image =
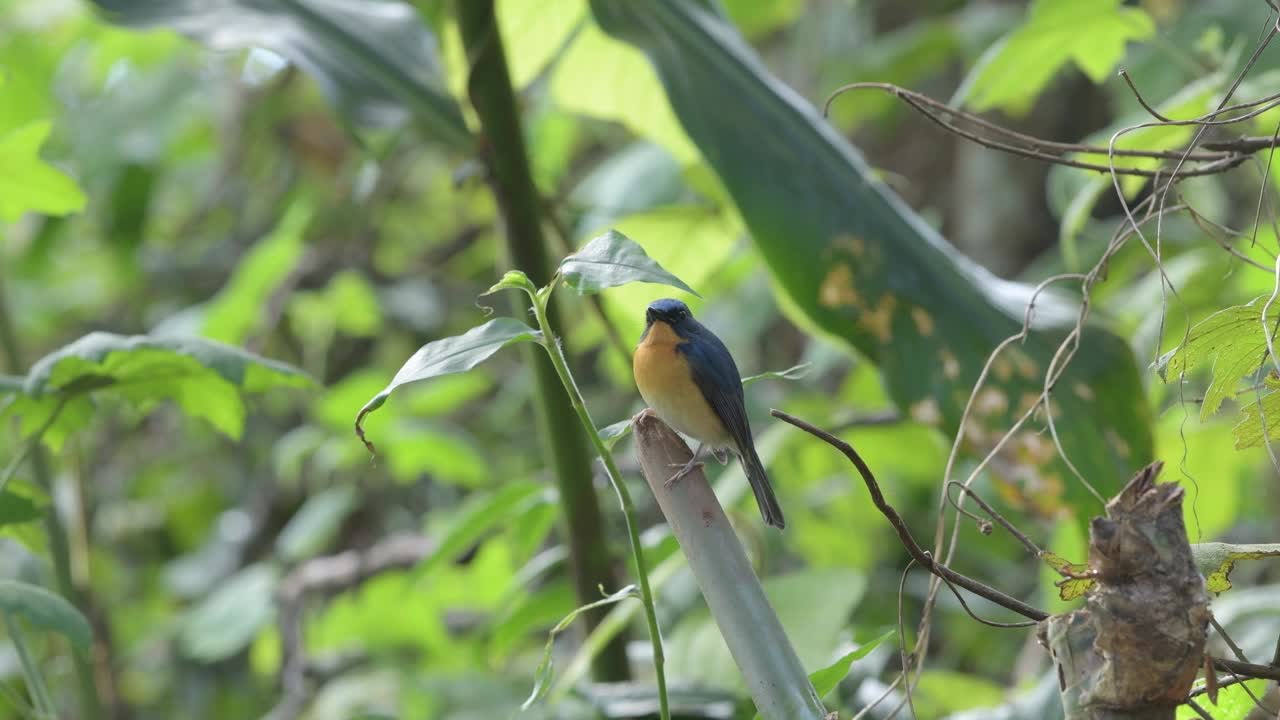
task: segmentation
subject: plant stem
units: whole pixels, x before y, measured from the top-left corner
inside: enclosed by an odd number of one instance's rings
[[[455,4],[460,32],[469,63],[468,93],[483,132],[477,143],[503,221],[509,264],[523,271],[539,286],[547,283],[552,275],[543,228],[543,206],[533,180],[502,41],[495,17],[493,0],[460,0]],[[573,431],[574,415],[550,361],[529,347],[527,356],[534,371],[537,403],[542,437],[556,472],[578,604],[587,605],[599,599],[599,587],[617,588],[620,584],[603,532],[603,520],[594,486],[590,455],[581,434]],[[592,664],[593,676],[597,681],[623,681],[631,678],[624,634],[608,645]],[[596,627],[608,610],[600,606],[583,615],[588,629]],[[517,301],[517,317],[526,314],[529,308]]]
[[[553,332],[546,310],[551,292],[541,293],[530,292],[539,326],[543,334],[543,344],[576,413],[606,468],[608,476],[621,504],[627,528],[653,650],[653,660],[658,688],[661,720],[670,720],[664,667],[665,663],[660,630],[656,615],[656,608],[649,582],[647,565],[635,520],[635,511],[633,503],[611,452],[600,436],[568,367],[563,351]]]
[[[72,580],[68,539],[55,503],[51,503],[45,515],[45,525],[54,572],[60,593],[88,618],[88,604]],[[95,720],[102,717],[102,708],[96,688],[93,669],[89,659],[74,651],[72,655],[78,687],[82,719]],[[0,275],[0,343],[9,372],[20,373],[25,371],[2,277]],[[54,497],[53,478],[46,450],[38,441],[31,450],[30,462],[33,474],[40,487]]]
[[[39,715],[46,718],[57,718],[57,709],[41,674],[27,647],[24,636],[17,623],[10,614],[6,614],[4,619],[7,633],[18,657],[22,668],[25,681],[34,706]]]

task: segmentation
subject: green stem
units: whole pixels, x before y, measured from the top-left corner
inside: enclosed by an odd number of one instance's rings
[[[46,532],[54,571],[60,593],[88,617],[87,604],[72,580],[68,539],[55,503],[51,503],[45,515]],[[104,715],[95,684],[93,668],[89,659],[78,652],[72,653],[79,694],[81,715],[84,720],[96,720]],[[20,373],[24,368],[2,279],[0,275],[0,343],[9,372]],[[53,496],[53,474],[49,466],[48,455],[43,445],[38,442],[31,448],[30,459],[33,474],[40,487]]]
[[[57,709],[37,665],[29,652],[23,635],[12,615],[6,614],[5,619],[6,630],[22,667],[26,684],[34,706],[39,714],[46,718],[57,718]]]
[[[456,5],[459,30],[469,63],[468,93],[482,131],[477,143],[502,220],[509,264],[525,272],[538,286],[549,282],[553,271],[543,230],[544,207],[534,184],[516,102],[492,0],[459,0]],[[607,543],[603,542],[604,522],[594,485],[590,454],[581,434],[573,431],[574,415],[550,362],[529,347],[542,439],[555,470],[578,605],[587,605],[599,599],[599,586],[615,588],[620,584]],[[592,662],[593,677],[598,681],[624,681],[630,678],[625,636],[618,637]],[[595,627],[608,612],[601,606],[583,615],[589,630]],[[515,312],[522,317],[529,309],[519,302]]]
[[[545,292],[533,292],[531,288],[526,288],[533,299],[533,305],[539,327],[543,334],[543,344],[576,413],[606,468],[607,474],[622,507],[636,569],[653,651],[653,660],[658,688],[661,720],[670,720],[664,665],[665,661],[660,630],[657,619],[655,603],[649,582],[647,565],[635,520],[635,511],[633,503],[611,452],[600,436],[568,367],[563,351],[553,332],[546,310],[552,286],[548,286]]]

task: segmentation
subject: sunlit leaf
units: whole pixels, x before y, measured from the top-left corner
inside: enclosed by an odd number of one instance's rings
[[[1204,366],[1211,366],[1212,378],[1201,404],[1200,417],[1202,422],[1218,410],[1223,400],[1234,393],[1242,379],[1257,372],[1263,363],[1266,344],[1261,313],[1267,299],[1260,297],[1244,305],[1228,307],[1209,316],[1192,327],[1186,339],[1180,346],[1161,357],[1156,368],[1164,381],[1180,381],[1186,373]],[[1280,304],[1272,308],[1273,312],[1280,312]]]
[[[1280,544],[1240,544],[1218,543],[1200,543],[1191,545],[1192,553],[1197,566],[1206,578],[1206,586],[1209,591],[1219,594],[1228,590],[1232,587],[1230,575],[1237,561],[1272,558],[1280,558]]]
[[[1266,697],[1268,681],[1263,679],[1254,679],[1219,689],[1216,704],[1208,701],[1207,696],[1197,699],[1202,707],[1210,712],[1213,720],[1246,720],[1251,717],[1256,717],[1253,713],[1258,706],[1254,699]],[[1176,720],[1202,720],[1203,716],[1185,704],[1177,707]]]
[[[74,180],[45,162],[38,153],[51,131],[51,122],[39,121],[21,127],[0,136],[0,221],[11,222],[18,220],[24,213],[33,212],[56,216],[71,214],[84,208],[86,198]]]
[[[1147,38],[1155,32],[1155,23],[1142,9],[1125,6],[1122,0],[1034,0],[1028,9],[1027,20],[988,52],[979,62],[968,85],[969,97],[968,104],[979,110],[1001,107],[1014,112],[1024,112],[1063,66],[1073,63],[1095,83],[1102,83],[1124,56],[1128,42]]]
[[[311,75],[333,102],[359,123],[374,126],[398,125],[410,116],[437,138],[456,149],[471,150],[471,138],[456,103],[443,87],[434,39],[412,5],[394,0],[282,0],[272,3],[243,0],[94,0],[110,21],[137,28],[169,27],[216,50],[236,50],[260,47],[279,53]]]
[[[38,586],[3,578],[0,582],[0,612],[22,617],[39,629],[58,633],[67,638],[77,650],[87,651],[92,641],[92,629],[87,619],[70,603],[60,596]]]
[[[299,202],[290,206],[272,231],[260,240],[240,261],[228,281],[206,308],[202,334],[214,340],[235,344],[243,343],[258,327],[263,320],[263,310],[271,296],[301,259],[304,251],[303,234],[311,217],[311,207]]]
[[[641,245],[615,230],[610,231],[593,239],[574,254],[567,256],[561,263],[558,271],[565,285],[581,295],[594,294],[606,289],[636,282],[667,285],[698,296],[694,290],[647,255]]]
[[[245,409],[240,395],[282,388],[300,388],[313,384],[309,377],[293,367],[229,346],[198,338],[151,336],[125,336],[95,331],[35,362],[23,384],[29,404],[16,403],[8,412],[50,413],[70,397],[74,401],[60,412],[59,423],[84,419],[68,413],[77,397],[91,393],[124,399],[145,411],[160,401],[171,400],[190,416],[203,418],[230,437],[239,437],[243,429]],[[24,419],[24,430],[31,431],[31,424]]]
[[[519,342],[540,341],[542,335],[523,322],[502,316],[474,328],[461,335],[434,341],[423,346],[402,366],[389,384],[362,407],[356,418],[356,431],[363,439],[362,424],[365,416],[382,406],[390,395],[401,386],[448,374],[466,371],[476,366],[505,346]]]
[[[186,656],[202,662],[216,662],[230,657],[247,648],[262,627],[271,620],[275,612],[274,596],[279,579],[279,571],[272,565],[258,563],[244,568],[221,583],[184,617],[178,637],[179,645]]]
[[[920,717],[944,717],[959,711],[996,705],[1004,699],[1005,689],[983,677],[966,673],[935,669],[926,669],[921,672],[915,692],[914,702]]]
[[[1280,379],[1268,374],[1263,383],[1266,389],[1261,389],[1254,393],[1248,393],[1240,398],[1243,403],[1241,410],[1243,417],[1232,431],[1235,438],[1235,448],[1239,450],[1262,446],[1265,438],[1269,440],[1280,438]]]

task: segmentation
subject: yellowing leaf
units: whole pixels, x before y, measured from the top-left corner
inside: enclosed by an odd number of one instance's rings
[[[1062,580],[1055,583],[1059,590],[1060,600],[1069,601],[1082,597],[1093,586],[1095,581],[1089,578],[1077,577],[1088,571],[1088,564],[1078,563],[1072,563],[1053,552],[1044,552],[1041,556],[1042,561],[1064,576]]]
[[[50,121],[41,121],[26,125],[0,137],[0,222],[16,222],[26,211],[58,216],[74,213],[83,209],[86,201],[84,194],[72,179],[40,158],[39,151],[51,131]]]
[[[1029,9],[1026,22],[994,46],[979,63],[969,81],[968,104],[978,111],[998,107],[1017,113],[1024,112],[1063,66],[1073,63],[1095,83],[1101,83],[1123,57],[1129,41],[1150,37],[1155,31],[1154,22],[1142,9],[1123,7],[1121,0],[1035,0]]]
[[[1198,543],[1191,546],[1196,565],[1205,576],[1207,589],[1215,593],[1221,593],[1231,588],[1230,574],[1236,562],[1242,560],[1280,557],[1280,543],[1262,544]]]

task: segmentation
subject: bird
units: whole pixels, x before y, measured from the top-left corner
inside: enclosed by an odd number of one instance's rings
[[[700,465],[698,458],[705,447],[709,447],[722,464],[728,460],[725,450],[732,450],[738,455],[764,520],[768,525],[781,529],[785,527],[783,514],[755,448],[747,415],[741,376],[729,350],[714,333],[695,319],[686,304],[676,299],[664,298],[650,303],[646,310],[646,325],[634,354],[633,373],[637,387],[646,404],[670,427],[700,442],[692,458],[665,482],[668,487]]]

